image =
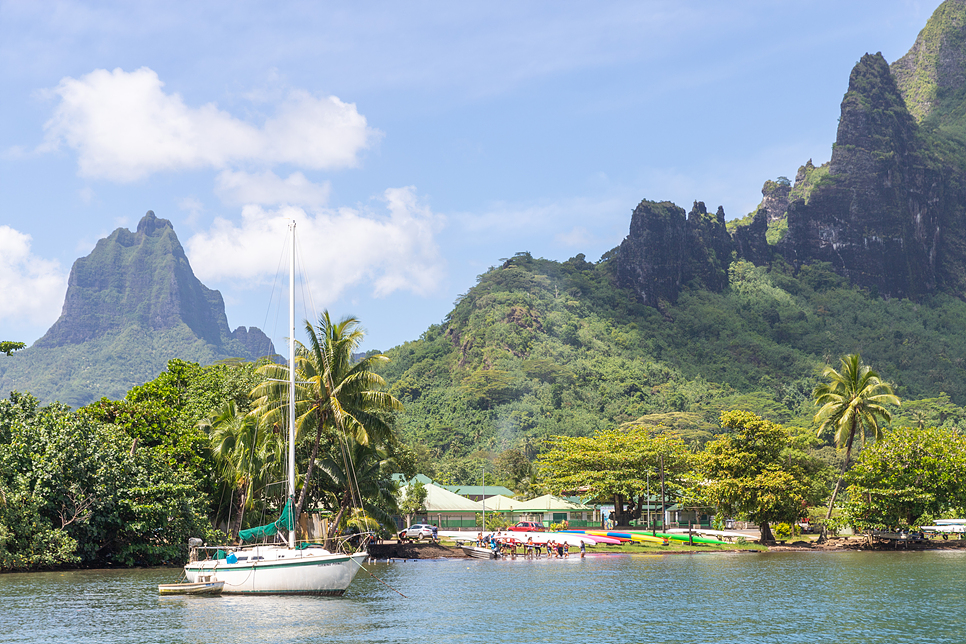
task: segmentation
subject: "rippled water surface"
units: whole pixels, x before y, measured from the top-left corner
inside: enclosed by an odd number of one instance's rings
[[[765,642],[966,643],[966,552],[810,553],[716,554],[687,556],[591,555],[584,559],[527,561],[441,560],[369,565],[368,570],[408,597],[404,598],[362,571],[343,598],[289,597],[159,597],[156,584],[177,582],[179,570],[90,571],[0,575],[0,642],[139,643],[155,642],[244,643],[347,642],[577,642]]]

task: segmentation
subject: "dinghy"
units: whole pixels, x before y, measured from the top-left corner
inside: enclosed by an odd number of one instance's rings
[[[188,594],[193,595],[197,594],[212,595],[216,595],[221,593],[225,584],[225,581],[209,581],[205,582],[165,584],[158,585],[160,595],[183,595]]]

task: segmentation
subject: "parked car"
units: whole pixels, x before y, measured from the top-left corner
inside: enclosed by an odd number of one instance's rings
[[[545,531],[544,527],[541,523],[529,521],[522,521],[509,528],[510,531],[516,531],[539,532]]]
[[[414,524],[399,532],[399,538],[411,540],[431,539],[433,535],[433,530],[431,525],[425,524]]]

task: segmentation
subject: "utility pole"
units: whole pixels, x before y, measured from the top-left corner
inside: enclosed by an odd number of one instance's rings
[[[647,479],[647,493],[646,497],[647,505],[647,526],[652,528],[652,536],[653,534],[653,527],[651,523],[651,502],[650,498],[649,475],[649,470],[646,475]]]
[[[666,531],[667,527],[666,526],[665,482],[664,471],[664,459],[663,454],[660,457],[661,494],[661,503],[662,511],[661,515],[662,531]]]

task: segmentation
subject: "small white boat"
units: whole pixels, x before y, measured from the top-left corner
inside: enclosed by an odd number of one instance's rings
[[[460,546],[464,553],[469,557],[487,559],[496,559],[501,557],[500,553],[489,548],[470,545],[462,545]]]
[[[213,595],[221,593],[225,585],[225,581],[208,581],[206,582],[165,584],[158,585],[160,595],[169,595],[200,594]]]

